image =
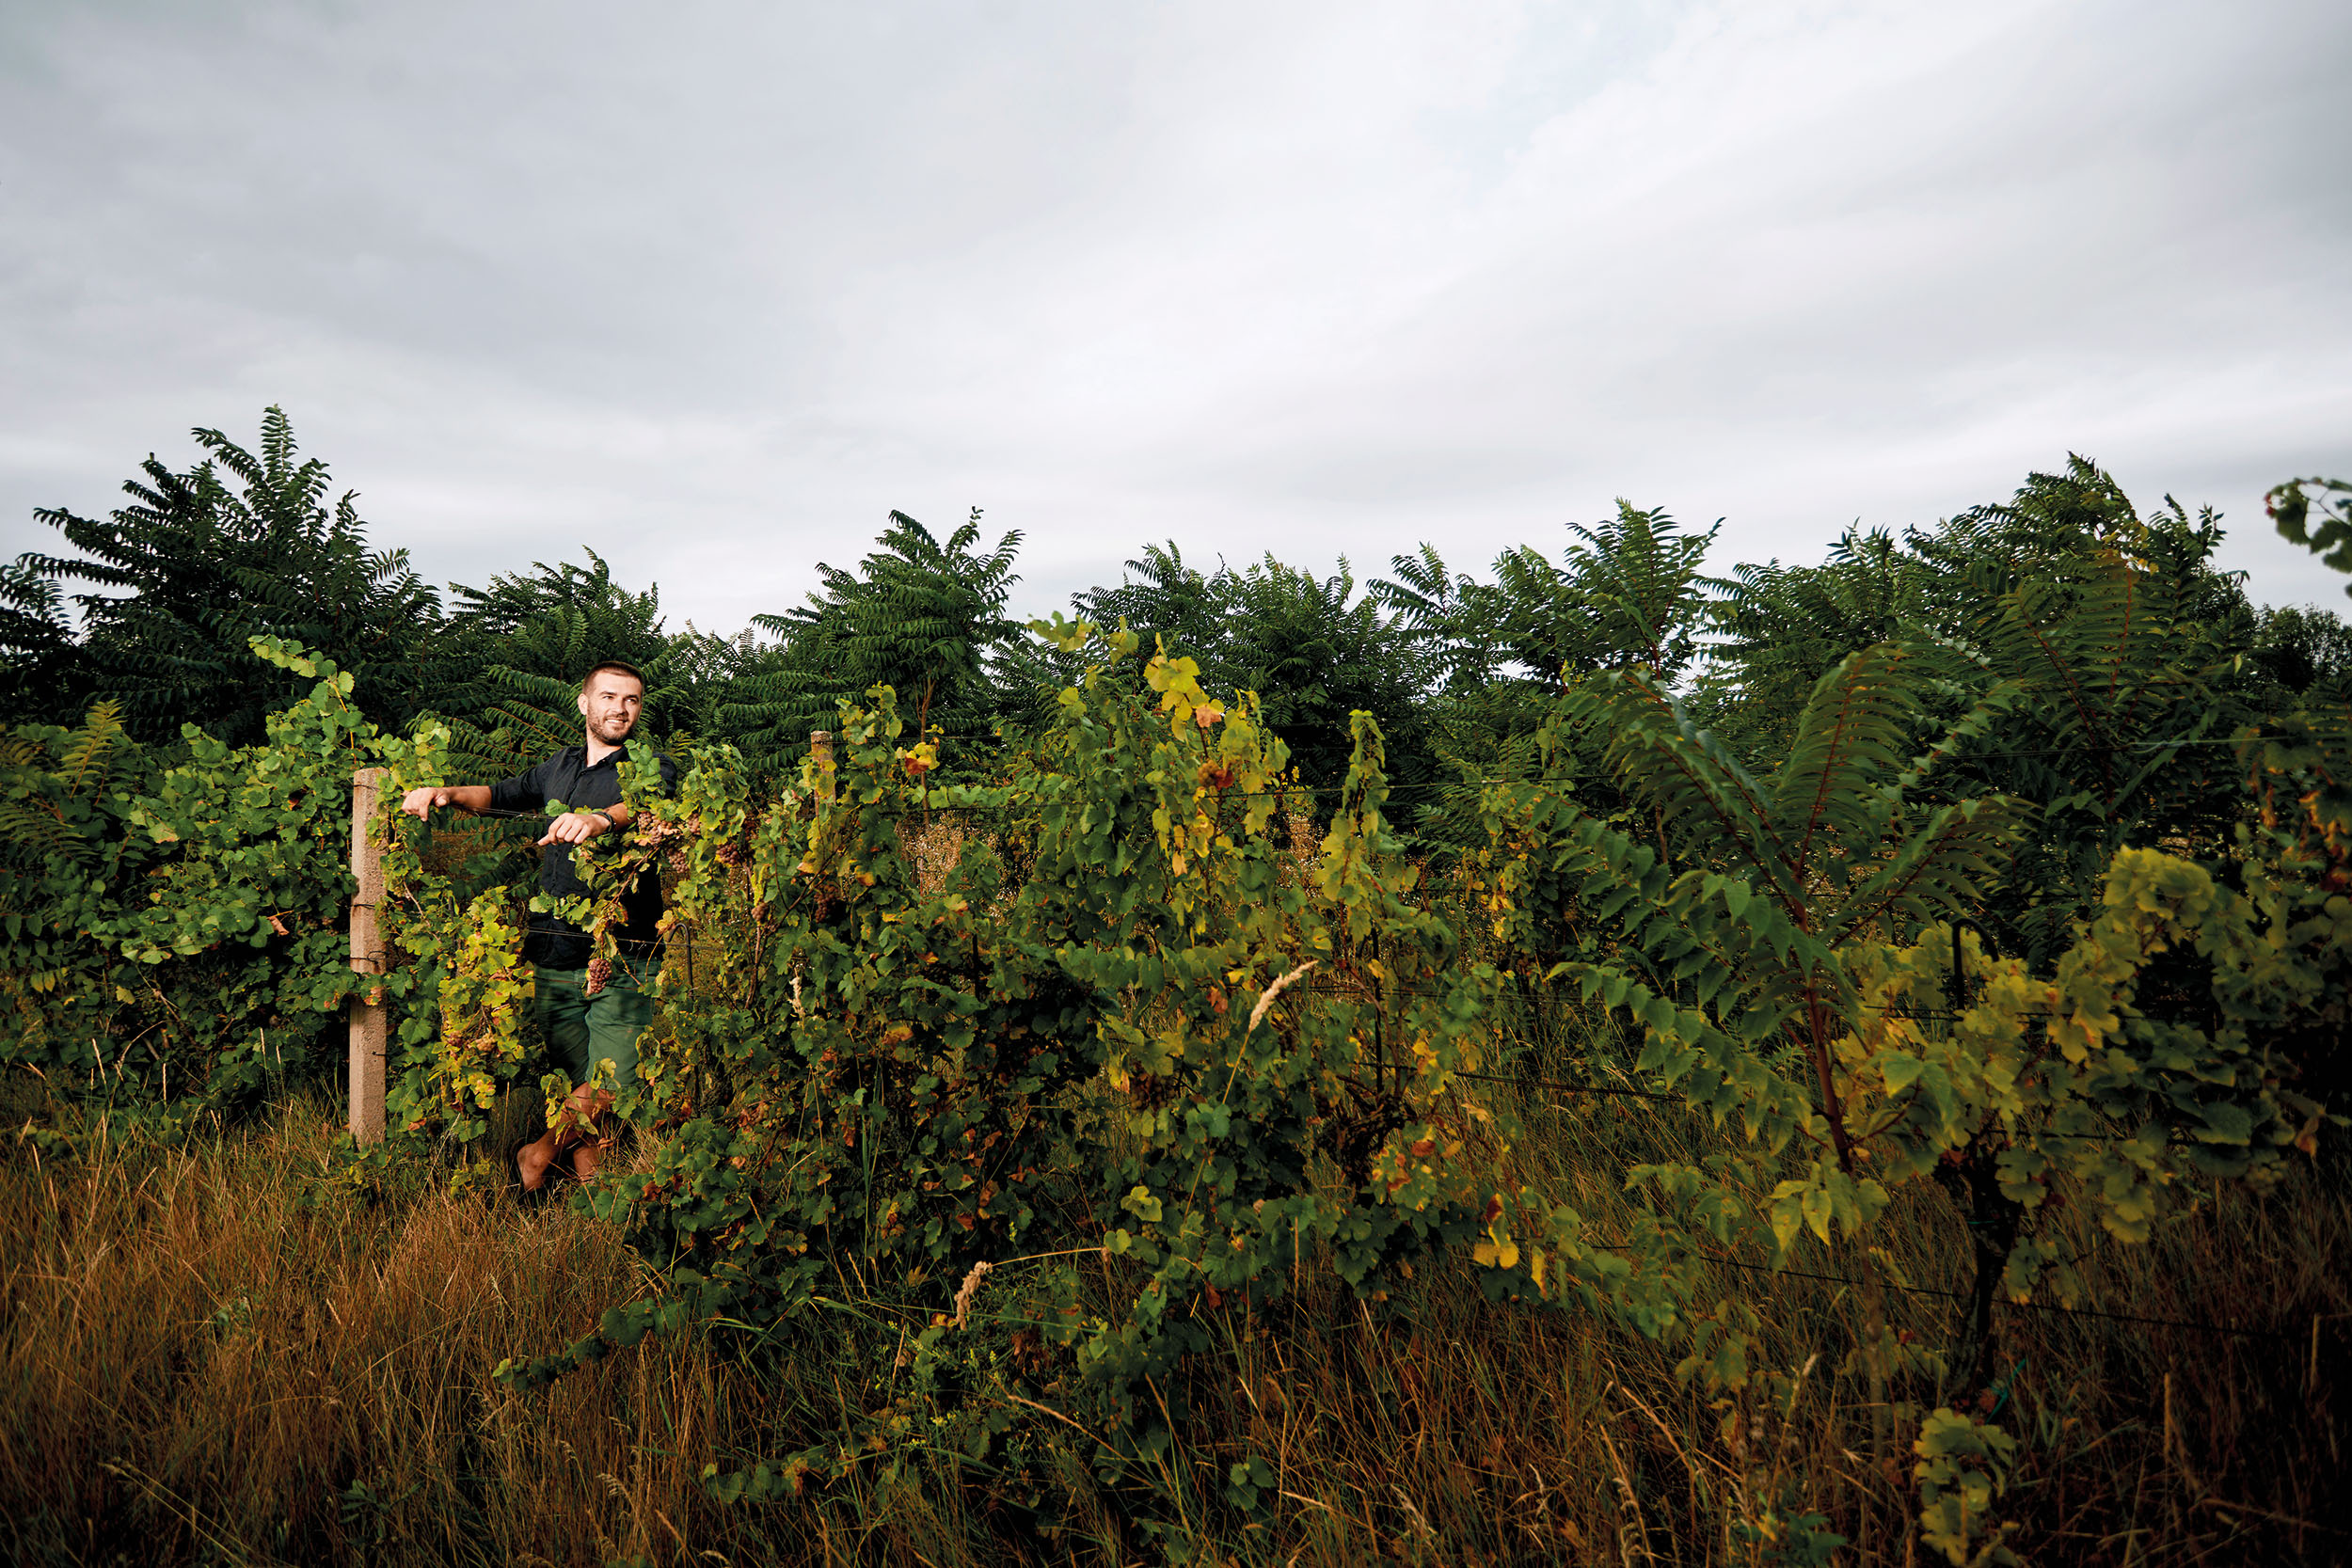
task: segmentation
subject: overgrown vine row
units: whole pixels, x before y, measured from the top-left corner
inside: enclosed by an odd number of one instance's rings
[[[1969,1330],[1954,1344],[1902,1343],[1874,1307],[1842,1366],[1915,1452],[1929,1542],[1956,1562],[2004,1559],[1996,1512],[2010,1440],[1979,1415],[1920,1395],[1981,1384],[1992,1299],[2078,1295],[2074,1261],[2042,1221],[2059,1200],[2088,1204],[2114,1240],[2141,1242],[2205,1180],[2274,1180],[2332,1114],[2313,1068],[2352,991],[2344,727],[2307,714],[2242,735],[2249,810],[2218,859],[2125,845],[2052,963],[1990,951],[1972,919],[2035,808],[1947,778],[2020,692],[1997,685],[1922,748],[1913,738],[1927,695],[1899,644],[1854,653],[1820,680],[1781,768],[1751,776],[1639,673],[1589,680],[1560,704],[1534,770],[1479,801],[1486,840],[1438,889],[1389,822],[1381,735],[1359,714],[1346,782],[1311,854],[1294,843],[1286,754],[1248,695],[1212,696],[1190,659],[1144,656],[1134,635],[1058,620],[1037,629],[1088,673],[1058,696],[1055,724],[992,784],[946,786],[885,686],[841,717],[836,758],[770,796],[726,745],[688,743],[673,796],[640,741],[624,777],[638,826],[580,858],[590,892],[563,910],[609,951],[618,891],[657,863],[672,886],[659,1022],[618,1109],[650,1132],[650,1159],[584,1196],[627,1231],[663,1286],[561,1353],[516,1360],[504,1375],[532,1386],[654,1332],[716,1324],[761,1354],[850,1331],[897,1394],[850,1432],[711,1480],[725,1497],[787,1496],[871,1442],[986,1454],[1042,1420],[1081,1432],[1106,1473],[1146,1473],[1185,1420],[1187,1387],[1234,1323],[1282,1313],[1313,1270],[1375,1307],[1420,1269],[1460,1256],[1495,1297],[1578,1311],[1671,1344],[1732,1423],[1753,1419],[1797,1374],[1760,1361],[1760,1307],[1718,1264],[1842,1271],[1871,1293],[1905,1286],[1873,1230],[1905,1184],[1947,1190],[1976,1238]],[[8,1059],[99,1086],[140,1070],[119,1042],[171,1026],[201,1044],[230,1088],[274,1031],[316,1037],[358,987],[380,983],[398,1009],[393,1151],[471,1147],[528,1061],[520,899],[501,887],[465,896],[413,826],[386,816],[388,975],[353,976],[340,927],[347,778],[362,763],[388,766],[391,788],[451,781],[446,730],[379,736],[349,709],[349,678],[294,646],[255,644],[316,688],[272,722],[270,745],[233,752],[191,735],[192,760],[149,780],[116,777],[103,709],[81,732],[16,732],[8,760],[10,823],[43,835],[45,881],[9,884]],[[1514,1066],[1502,1009],[1531,987],[1565,985],[1640,1041],[1627,1069],[1719,1131],[1710,1157],[1622,1172],[1641,1206],[1613,1233],[1510,1175],[1520,1131],[1486,1083]],[[1588,810],[1563,764],[1581,736],[1599,736],[1622,811]],[[1264,1509],[1271,1475],[1246,1458],[1222,1488],[1226,1508]]]

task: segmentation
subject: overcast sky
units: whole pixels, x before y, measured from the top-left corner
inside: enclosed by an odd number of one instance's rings
[[[1171,535],[1194,560],[1353,561],[1361,578],[1427,538],[1458,568],[1606,515],[1617,495],[1725,527],[1715,561],[1813,558],[1849,522],[1899,528],[2003,496],[2074,450],[2105,462],[2137,499],[2220,507],[2258,599],[2346,605],[2335,578],[2273,534],[2259,496],[2291,474],[2352,472],[2352,7],[2336,0],[1859,3],[1027,4],[41,4],[5,0],[0,25],[0,550],[56,547],[34,506],[103,512],[146,452],[186,463],[192,424],[251,437],[264,404],[280,403],[374,528],[440,582],[597,550],[709,630],[798,601],[819,561],[852,562],[896,506],[945,531],[975,505],[1026,535],[1019,606],[1042,610]]]

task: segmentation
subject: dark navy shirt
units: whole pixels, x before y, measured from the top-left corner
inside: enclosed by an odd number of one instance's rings
[[[563,749],[524,774],[490,785],[490,807],[506,811],[540,811],[552,800],[575,810],[618,805],[623,798],[617,765],[627,752],[615,750],[596,765],[588,764],[585,745]],[[532,912],[526,937],[523,958],[539,966],[558,970],[583,970],[593,956],[592,941],[583,929],[550,913]],[[632,958],[651,958],[659,944],[657,927],[663,910],[659,867],[650,865],[621,899],[627,921],[614,934],[620,953]],[[551,896],[577,896],[587,891],[575,871],[573,858],[577,846],[556,842],[541,848],[540,887]],[[674,761],[660,756],[660,791],[666,795],[675,786],[678,771]]]

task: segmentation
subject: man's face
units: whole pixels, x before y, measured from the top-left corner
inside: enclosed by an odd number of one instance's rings
[[[628,738],[635,727],[642,708],[643,691],[640,682],[619,672],[597,672],[577,702],[590,737],[605,745],[619,746]]]

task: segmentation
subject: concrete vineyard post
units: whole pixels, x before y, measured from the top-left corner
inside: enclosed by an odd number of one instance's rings
[[[386,769],[374,767],[358,769],[354,776],[351,867],[357,884],[350,910],[350,966],[356,974],[380,976],[384,972],[384,951],[377,925],[383,882],[380,847],[374,830],[378,795]],[[381,1142],[386,1131],[387,1023],[383,989],[380,984],[349,999],[349,1129],[361,1145]]]

